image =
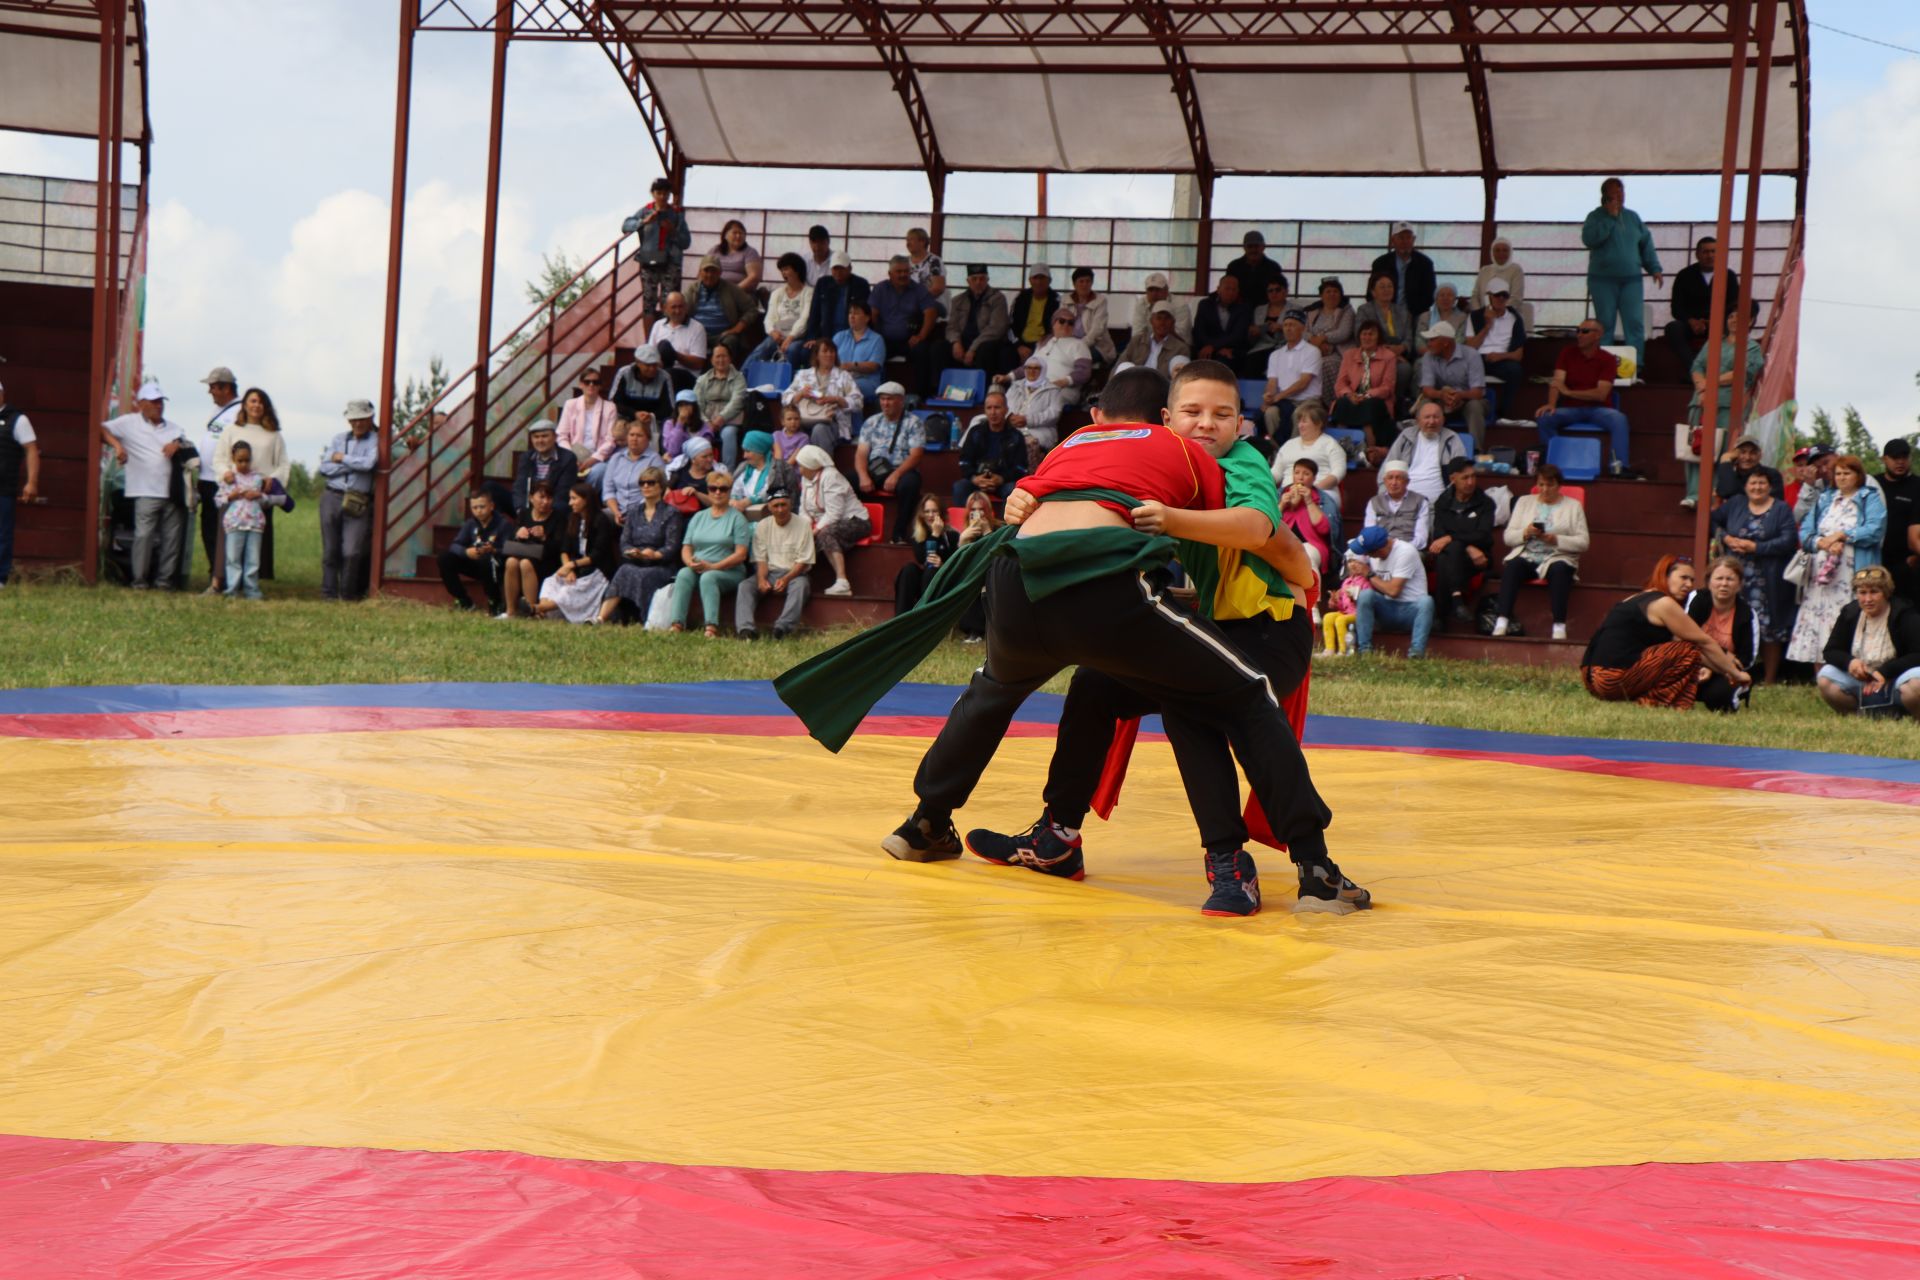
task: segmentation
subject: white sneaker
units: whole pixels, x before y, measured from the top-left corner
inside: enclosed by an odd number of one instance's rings
[[[1680,500],[1679,505],[1683,508],[1690,510],[1696,509],[1697,505],[1697,499],[1693,497],[1685,497]]]
[[[1497,617],[1495,621],[1493,630],[1491,634],[1495,637],[1502,637],[1508,635],[1510,623],[1508,618],[1504,617]]]
[[[1568,629],[1566,623],[1555,623],[1552,627],[1552,639],[1556,641],[1564,641],[1568,639]]]
[[[831,586],[822,592],[822,596],[835,597],[849,597],[852,593],[850,583],[845,579],[837,579]]]

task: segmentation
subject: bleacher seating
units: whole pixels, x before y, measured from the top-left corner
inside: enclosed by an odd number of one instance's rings
[[[979,408],[984,402],[988,379],[985,370],[960,367],[943,370],[938,381],[939,394],[924,401],[925,408],[958,413]],[[960,391],[962,395],[950,398],[947,392]]]
[[[763,398],[776,401],[791,383],[794,376],[793,367],[786,361],[769,361],[749,360],[742,373],[749,389],[771,386],[775,389],[772,393],[762,392]]]
[[[1561,436],[1554,437],[1549,445],[1545,461],[1559,468],[1565,478],[1573,480],[1592,480],[1600,475],[1602,468],[1602,446],[1600,440],[1589,436]]]

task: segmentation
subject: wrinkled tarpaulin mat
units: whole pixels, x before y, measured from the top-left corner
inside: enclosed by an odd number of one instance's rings
[[[128,690],[0,697],[0,727],[43,715],[224,714],[235,735],[20,737],[0,742],[0,1134],[0,1242],[0,1275],[544,1276],[774,1274],[1303,1274],[1320,1276],[1911,1275],[1920,1249],[1920,1122],[1910,1098],[1920,1055],[1920,850],[1908,802],[1914,766],[1780,753],[1710,787],[1657,779],[1650,744],[1616,744],[1633,777],[1563,767],[1553,739],[1421,742],[1404,727],[1326,721],[1350,749],[1312,752],[1341,858],[1378,896],[1376,911],[1342,920],[1288,915],[1285,864],[1268,856],[1270,913],[1248,923],[1205,920],[1191,818],[1164,743],[1142,743],[1116,823],[1089,829],[1090,879],[1076,885],[976,862],[898,865],[874,847],[905,811],[919,739],[863,736],[838,758],[760,718],[732,733],[726,716],[771,717],[763,686],[695,686],[598,708],[536,690],[540,708],[679,717],[625,733],[549,727],[270,732],[300,697],[216,705],[179,690],[161,707]],[[1032,820],[1049,740],[1010,739],[963,820],[1012,828]],[[413,703],[368,692],[364,706],[493,712],[520,702],[501,687],[416,686]],[[1776,785],[1795,763],[1881,798],[1805,794]],[[953,693],[904,690],[895,717],[936,717]]]

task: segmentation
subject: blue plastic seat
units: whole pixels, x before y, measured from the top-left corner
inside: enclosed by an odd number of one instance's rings
[[[1323,428],[1324,434],[1340,442],[1351,451],[1363,448],[1365,444],[1365,432],[1360,428],[1330,427]]]
[[[1471,459],[1477,456],[1478,448],[1470,432],[1462,430],[1455,433],[1465,451],[1466,456]]]
[[[1580,481],[1596,479],[1601,474],[1602,458],[1601,440],[1587,436],[1556,436],[1549,444],[1546,461],[1559,468],[1565,480]]]
[[[985,370],[962,368],[949,368],[942,372],[937,383],[940,394],[925,400],[922,405],[927,408],[955,411],[973,409],[983,405],[988,381]],[[950,396],[950,392],[961,392],[959,397]]]
[[[1263,379],[1240,379],[1239,384],[1242,407],[1247,415],[1257,419],[1264,411],[1263,400],[1267,382]]]
[[[765,398],[776,399],[791,383],[794,376],[794,367],[785,361],[763,361],[753,360],[747,362],[742,373],[748,388],[770,385],[776,389],[771,396],[761,393]]]

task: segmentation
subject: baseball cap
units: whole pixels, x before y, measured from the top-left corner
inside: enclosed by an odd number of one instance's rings
[[[1749,449],[1757,453],[1761,450],[1757,441],[1750,437],[1741,437],[1733,446],[1736,451],[1742,449]]]
[[[1835,456],[1837,451],[1830,445],[1817,443],[1807,447],[1803,452],[1805,461],[1814,462],[1829,457]]]
[[[1168,302],[1163,300],[1153,304],[1150,310],[1150,314],[1166,314],[1170,316],[1174,316],[1174,310]]]
[[[157,381],[147,381],[142,384],[136,393],[136,398],[140,400],[147,400],[164,401],[167,397],[165,392]]]
[[[1486,293],[1490,296],[1496,295],[1505,296],[1510,295],[1510,288],[1508,282],[1503,278],[1496,277],[1490,280],[1486,287]]]
[[[1347,552],[1359,556],[1372,556],[1384,548],[1389,540],[1389,536],[1384,528],[1376,525],[1365,529],[1357,536],[1347,543]]]
[[[658,347],[652,344],[646,344],[637,348],[635,352],[635,362],[642,364],[657,365],[661,363],[661,356]]]
[[[529,436],[542,432],[557,432],[557,425],[551,419],[539,419],[529,424],[528,429]]]
[[[844,251],[835,251],[832,255],[830,261],[830,268],[839,268],[843,267],[851,269],[852,263],[850,256]]]
[[[1030,279],[1036,277],[1044,277],[1050,279],[1051,275],[1050,268],[1043,264],[1036,264],[1028,269],[1027,276]]]
[[[902,396],[906,394],[904,386],[897,381],[888,381],[880,385],[876,390],[876,395],[889,395]]]
[[[1147,276],[1144,283],[1144,288],[1159,288],[1166,289],[1170,287],[1168,278],[1164,273],[1154,272]]]
[[[1414,230],[1413,226],[1409,223],[1404,221],[1397,221],[1391,224],[1391,230],[1390,234],[1396,235],[1402,232],[1410,232]]]
[[[1445,339],[1454,339],[1457,335],[1454,327],[1450,322],[1438,321],[1420,335],[1424,340]]]
[[[697,396],[693,390],[687,390],[683,390],[676,394],[674,402],[676,405],[684,403],[689,404],[698,404]]]
[[[343,412],[343,417],[349,421],[360,419],[371,419],[376,415],[372,402],[367,399],[361,398],[348,401]]]
[[[1396,459],[1386,461],[1380,468],[1379,472],[1381,476],[1396,472],[1403,473],[1410,473],[1410,467],[1406,461]]]
[[[989,270],[987,264],[976,263],[967,265],[966,273],[969,277],[979,275],[989,275]]]
[[[698,269],[703,271],[710,267],[717,269],[721,266],[718,256],[712,255],[708,255],[703,257],[700,261]]]
[[[237,378],[230,368],[223,366],[216,366],[205,377],[200,380],[203,385],[213,385],[221,383],[237,386]]]
[[[1905,438],[1896,437],[1889,440],[1882,448],[1882,456],[1888,458],[1906,458],[1911,456],[1911,447]]]

